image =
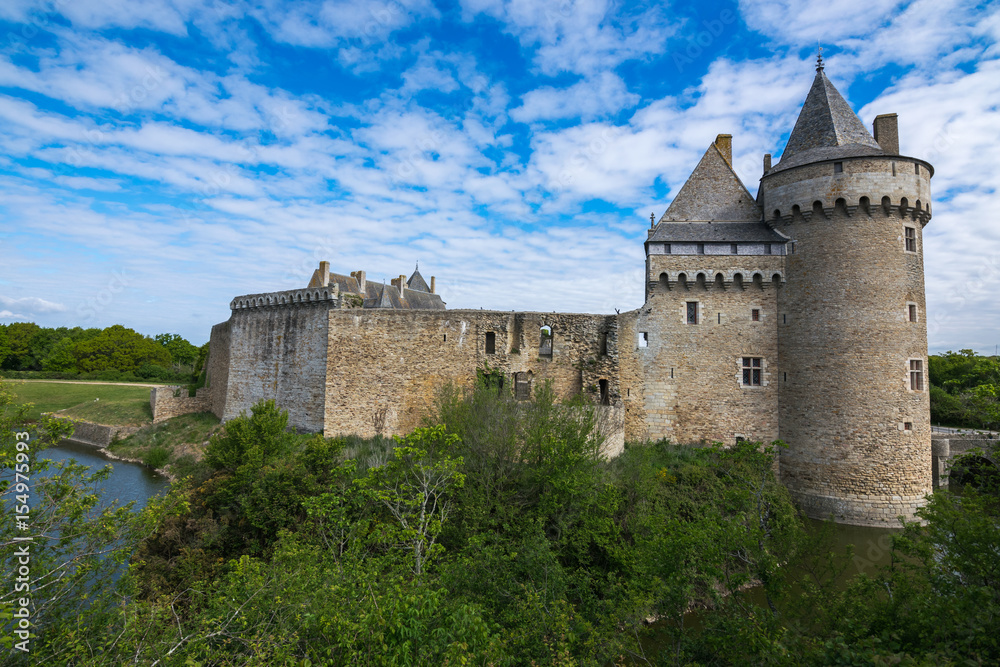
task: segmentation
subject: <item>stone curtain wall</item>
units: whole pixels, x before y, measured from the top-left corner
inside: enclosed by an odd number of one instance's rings
[[[762,190],[766,216],[779,212],[772,225],[795,240],[795,253],[786,257],[788,282],[779,293],[780,371],[788,373],[788,382],[780,385],[780,435],[791,447],[781,455],[781,478],[809,516],[862,525],[895,525],[897,514],[911,518],[932,486],[926,326],[921,228],[928,216],[929,187],[928,170],[920,163],[922,176],[915,173],[914,161],[900,158],[843,159],[843,173],[836,173],[831,162],[808,165],[763,177]],[[922,361],[923,391],[909,391],[909,359]],[[918,253],[904,251],[904,225],[916,228]],[[918,322],[908,322],[907,303],[917,304]],[[883,195],[889,198],[888,210],[881,205]],[[919,198],[923,209],[918,213],[913,206]],[[891,163],[896,162],[897,177],[893,177]],[[862,196],[871,202],[866,211]]]
[[[84,421],[80,421],[62,418],[73,423],[74,431],[72,436],[67,440],[105,449],[115,438],[123,438],[136,432],[141,427],[133,426],[125,426],[103,425]]]
[[[207,361],[206,387],[201,391],[209,391],[211,410],[217,418],[222,419],[226,411],[226,400],[229,390],[230,330],[230,321],[225,321],[212,327],[210,338],[209,353]]]
[[[223,407],[214,402],[214,409],[221,419],[228,420],[249,409],[260,400],[274,399],[280,407],[289,411],[289,425],[301,431],[318,432],[323,430],[324,392],[326,382],[327,322],[328,302],[292,304],[235,309],[229,321],[229,362],[226,371],[226,391]],[[220,361],[218,366],[213,366],[212,390],[213,402],[217,400],[219,387],[215,384],[222,374]],[[226,333],[217,327],[213,331],[213,355],[216,342],[216,333],[221,344]]]
[[[782,379],[776,342],[777,294],[784,269],[783,256],[687,256],[657,255],[648,257],[649,299],[635,317],[635,332],[630,347],[643,385],[641,400],[646,439],[666,438],[681,444],[718,441],[731,446],[738,437],[769,442],[778,437],[778,385]],[[741,364],[743,356],[763,359],[762,386],[743,387]],[[687,323],[687,302],[697,302],[698,324]],[[759,310],[759,321],[752,320],[752,309]],[[685,273],[687,284],[676,279],[679,273]],[[646,332],[646,347],[642,347],[642,333]],[[733,280],[734,274],[741,274],[743,281]]]
[[[552,314],[462,310],[438,311],[365,310],[329,311],[329,334],[325,430],[326,436],[351,433],[367,436],[375,434],[371,416],[377,409],[388,409],[385,434],[403,434],[422,424],[422,419],[433,411],[435,397],[446,383],[468,388],[475,380],[477,370],[487,364],[511,383],[517,373],[529,373],[532,390],[549,379],[558,397],[566,399],[582,391],[596,403],[600,400],[600,380],[607,380],[609,404],[618,403],[620,382],[617,371],[617,329],[615,316]],[[540,331],[543,324],[553,328],[552,357],[539,355]],[[487,353],[487,333],[493,333],[494,353]],[[601,355],[601,334],[606,335],[607,355]]]
[[[197,391],[195,396],[190,396],[186,388],[178,386],[152,388],[150,394],[150,405],[154,423],[159,422],[184,414],[203,412],[208,412],[212,410],[212,399],[210,390],[203,388]]]

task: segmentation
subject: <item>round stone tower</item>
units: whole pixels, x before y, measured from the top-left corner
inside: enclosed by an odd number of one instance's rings
[[[900,514],[910,520],[932,488],[931,448],[922,236],[922,228],[930,220],[930,179],[934,171],[928,162],[900,155],[895,114],[877,117],[873,137],[827,78],[820,59],[816,76],[779,163],[772,168],[767,155],[758,199],[768,225],[792,239],[786,262],[786,282],[778,295],[779,384],[779,433],[789,448],[780,454],[780,477],[808,515],[858,525],[893,525]]]

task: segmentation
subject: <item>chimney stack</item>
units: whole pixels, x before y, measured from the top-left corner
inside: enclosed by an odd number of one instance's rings
[[[730,165],[732,164],[732,135],[728,134],[718,134],[714,143],[723,156]]]
[[[885,114],[876,116],[873,123],[873,129],[874,139],[887,154],[895,155],[899,155],[899,144],[897,114]]]
[[[768,153],[764,155],[763,162],[763,169],[765,174],[772,169],[772,155]]]
[[[322,287],[327,287],[329,284],[329,267],[330,265],[328,261],[322,261],[319,263],[320,285]]]
[[[431,276],[430,289],[431,294],[435,293],[436,283],[436,278],[433,276]]]
[[[357,280],[359,287],[359,292],[363,298],[366,296],[366,273],[362,270],[351,272],[351,276]]]

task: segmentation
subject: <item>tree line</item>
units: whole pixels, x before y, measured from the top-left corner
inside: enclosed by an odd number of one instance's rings
[[[828,531],[809,529],[772,471],[782,445],[680,446],[665,442],[630,443],[615,460],[601,457],[596,412],[584,400],[561,406],[546,385],[529,401],[516,401],[509,391],[482,382],[472,391],[444,390],[427,424],[404,437],[364,439],[290,433],[285,412],[272,402],[260,402],[212,438],[195,473],[140,513],[95,502],[98,476],[67,462],[37,479],[31,563],[34,591],[32,655],[9,652],[4,664],[317,665],[937,665],[996,664],[1000,657],[1000,495],[993,476],[959,494],[936,493],[915,522],[893,538],[891,566],[860,568],[854,552],[834,549]],[[15,535],[12,484],[0,480],[6,510],[0,514],[0,569],[13,582]],[[13,467],[18,409],[1,390],[0,464]],[[30,448],[31,467],[65,425],[50,424]],[[0,607],[11,608],[10,593],[0,593]],[[113,572],[128,561],[127,573],[115,580]]]
[[[994,430],[1000,429],[1000,357],[994,356],[990,357],[978,355],[972,350],[965,349],[958,352],[949,351],[941,355],[930,355],[929,361],[930,398],[932,422],[939,425]]]
[[[208,343],[198,348],[177,334],[165,333],[150,337],[118,324],[103,329],[74,327],[45,328],[29,322],[0,325],[0,369],[7,377],[74,377],[112,381],[147,380],[193,382],[201,372],[208,350]]]

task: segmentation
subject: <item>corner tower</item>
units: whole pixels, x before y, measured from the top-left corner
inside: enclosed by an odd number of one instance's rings
[[[930,221],[930,163],[900,155],[895,114],[876,117],[873,137],[826,76],[820,58],[816,76],[779,163],[772,168],[767,155],[758,198],[767,225],[792,239],[786,259],[786,284],[778,295],[779,391],[779,432],[790,448],[781,454],[781,479],[809,516],[858,525],[892,525],[900,515],[910,519],[931,489],[931,437],[927,375],[927,338],[921,229]]]

